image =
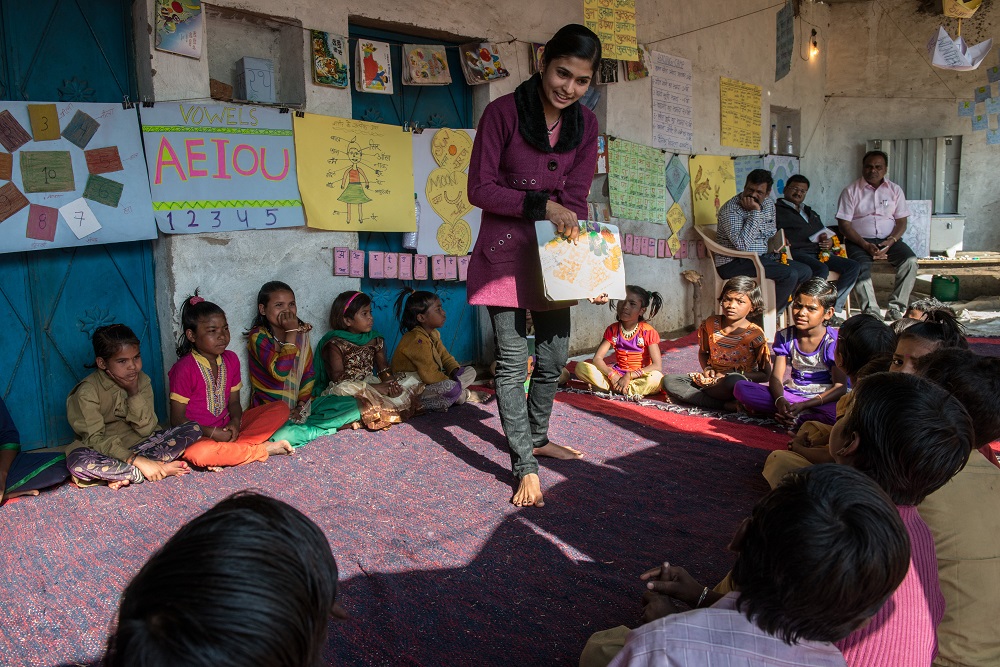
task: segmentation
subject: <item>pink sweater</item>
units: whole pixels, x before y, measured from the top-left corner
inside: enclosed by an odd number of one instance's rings
[[[936,554],[932,534],[914,506],[898,506],[898,510],[911,539],[911,560],[909,569],[902,583],[868,624],[837,643],[849,667],[927,667],[937,655],[936,629],[944,614],[945,602],[939,586]]]

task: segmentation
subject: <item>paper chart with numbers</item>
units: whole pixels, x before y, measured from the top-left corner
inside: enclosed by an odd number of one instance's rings
[[[164,233],[179,234],[221,232],[303,226],[305,222],[298,187],[291,115],[276,109],[246,105],[176,102],[140,109],[153,203],[158,228]]]
[[[43,102],[1,102],[0,107],[0,253],[26,251],[151,239],[156,237],[136,109],[123,109],[120,103]]]
[[[609,141],[609,166],[608,175],[609,195],[612,212],[615,217],[622,219],[666,224],[666,156],[663,150],[619,139]]]

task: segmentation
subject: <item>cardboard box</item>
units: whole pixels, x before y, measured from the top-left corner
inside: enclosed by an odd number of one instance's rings
[[[269,59],[243,57],[236,64],[237,77],[234,95],[237,100],[271,104],[276,103],[276,84],[274,80],[274,74],[273,61]]]

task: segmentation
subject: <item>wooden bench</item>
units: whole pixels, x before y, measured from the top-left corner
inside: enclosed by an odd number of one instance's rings
[[[984,276],[992,276],[1000,279],[1000,253],[987,251],[979,252],[966,251],[958,254],[955,258],[924,258],[918,259],[918,275]],[[896,271],[888,261],[873,262],[872,273],[892,274]]]

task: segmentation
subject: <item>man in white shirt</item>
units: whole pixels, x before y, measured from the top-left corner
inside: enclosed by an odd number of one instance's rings
[[[917,275],[917,261],[914,253],[901,239],[906,229],[909,212],[904,193],[898,185],[885,178],[889,158],[883,151],[870,151],[863,157],[863,177],[847,186],[840,195],[836,216],[849,258],[862,266],[855,288],[861,311],[880,316],[880,312],[871,281],[871,268],[874,261],[889,261],[896,271],[894,288],[885,316],[885,320],[892,321],[902,318]]]

